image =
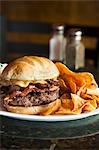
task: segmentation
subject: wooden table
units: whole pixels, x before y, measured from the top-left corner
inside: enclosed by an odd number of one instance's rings
[[[83,149],[89,148],[93,148],[92,146],[94,141],[95,145],[94,143],[95,148],[98,148],[99,146],[99,141],[98,143],[99,137],[99,115],[95,115],[90,117],[78,120],[73,121],[59,122],[39,122],[29,121],[14,119],[2,116],[0,117],[1,121],[0,136],[1,134],[1,148],[10,148],[20,149],[24,147],[25,148],[35,148],[42,149],[49,148],[52,144],[53,146],[55,145],[57,149],[62,148],[62,149],[67,147],[72,148],[70,149],[80,147]],[[63,146],[64,144],[64,148]]]

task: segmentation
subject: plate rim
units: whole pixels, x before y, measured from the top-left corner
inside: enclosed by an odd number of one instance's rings
[[[76,120],[85,118],[90,116],[97,115],[99,114],[99,108],[96,109],[90,112],[80,114],[72,115],[50,115],[46,116],[38,115],[29,115],[14,113],[2,110],[0,110],[0,115],[3,116],[4,116],[17,119],[31,121],[37,121],[52,122],[65,121]]]

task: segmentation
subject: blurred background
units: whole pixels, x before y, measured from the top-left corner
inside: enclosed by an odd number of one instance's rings
[[[82,37],[82,42],[84,43],[85,49],[85,67],[93,67],[97,70],[99,70],[99,1],[95,0],[82,1],[82,0],[77,1],[75,0],[63,1],[59,0],[53,1],[12,1],[8,0],[10,1],[0,1],[0,56],[1,62],[8,62],[14,59],[24,55],[33,55],[44,56],[49,57],[49,41],[52,35],[53,28],[52,30],[53,23],[54,24],[63,24],[65,27],[64,35],[66,36],[66,33],[68,29],[73,28],[80,28],[83,34]]]

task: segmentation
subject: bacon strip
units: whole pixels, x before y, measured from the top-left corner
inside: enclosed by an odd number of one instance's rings
[[[41,92],[39,93],[43,92],[48,91],[53,91],[57,89],[58,88],[60,87],[56,86],[51,86],[51,88],[50,89],[46,88],[44,89],[40,89],[36,87],[34,86],[36,85],[30,85],[22,91],[15,91],[11,93],[10,97],[12,97],[12,98],[17,96],[21,96],[24,97],[31,92]]]
[[[36,88],[34,85],[30,85],[22,91],[16,91],[12,92],[10,96],[13,97],[18,96],[22,96],[23,97],[27,95],[29,93],[33,91],[35,92],[36,91],[35,87]]]

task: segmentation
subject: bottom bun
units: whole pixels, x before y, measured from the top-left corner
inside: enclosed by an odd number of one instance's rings
[[[61,105],[61,100],[59,99],[56,100],[48,104],[38,106],[28,107],[14,106],[6,105],[6,109],[11,112],[22,114],[27,114],[32,115],[33,114],[48,115],[55,113],[54,112],[58,110]]]

